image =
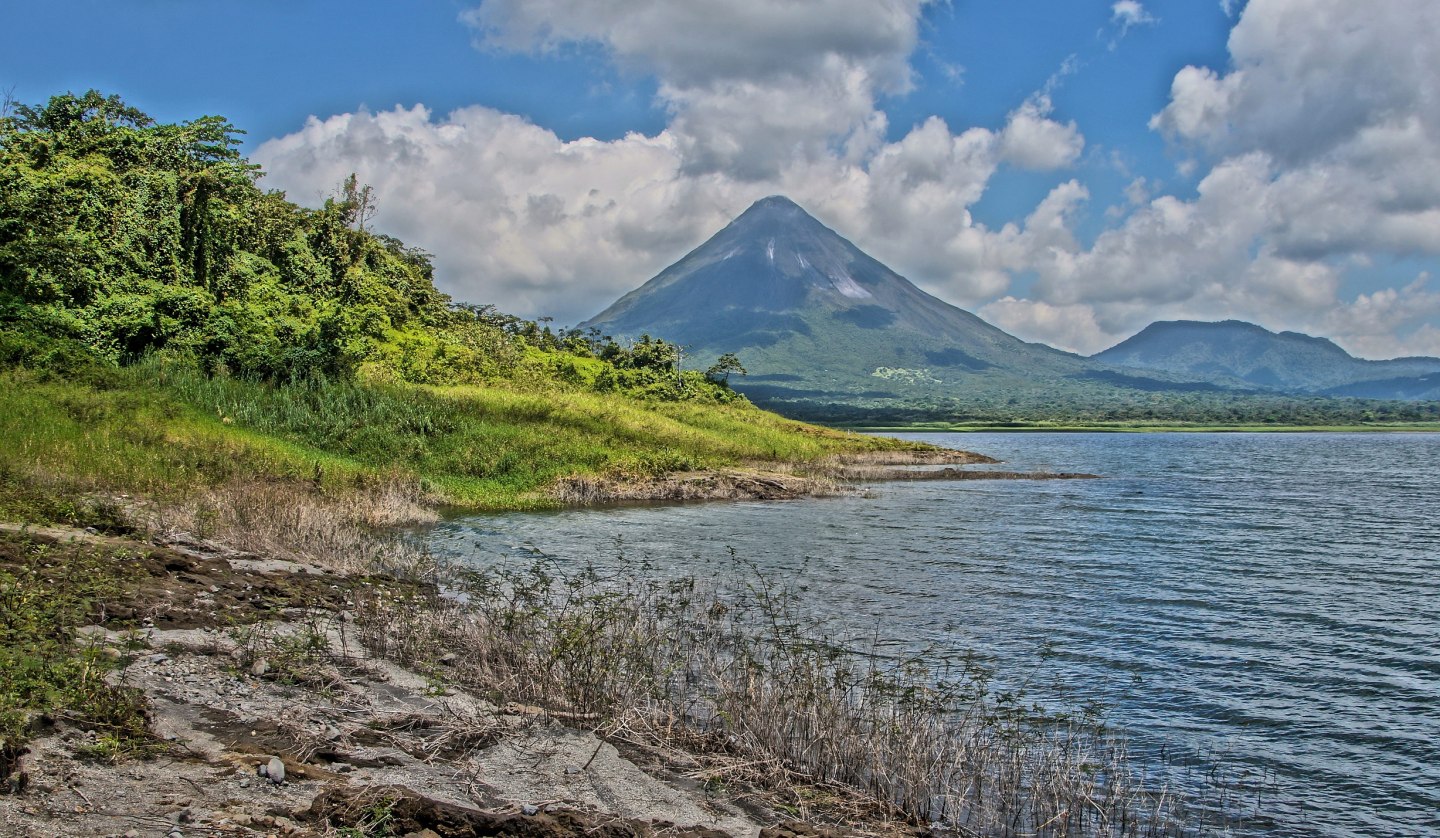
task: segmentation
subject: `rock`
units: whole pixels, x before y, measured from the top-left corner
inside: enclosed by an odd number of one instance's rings
[[[278,786],[284,782],[286,770],[283,761],[277,757],[271,757],[267,765],[267,777]]]
[[[448,652],[440,656],[439,661],[442,665],[453,666],[458,657],[454,652]]]
[[[269,670],[269,665],[267,660],[263,657],[255,660],[252,664],[249,671],[251,675],[258,678],[264,676]]]
[[[563,772],[567,775],[572,775],[581,773],[582,769],[579,767],[571,765],[566,767]]]
[[[427,828],[420,831],[407,833],[401,838],[441,838],[441,836],[433,830]]]
[[[151,663],[156,664],[163,663],[169,660],[168,656],[162,653],[147,655],[146,660]]]
[[[522,806],[522,813],[527,816],[533,816],[539,813],[539,808],[533,805],[527,804]]]
[[[345,762],[334,762],[330,764],[330,770],[336,773],[343,774],[348,773],[353,770],[352,764]]]
[[[134,829],[130,829],[123,834],[122,838],[140,838],[140,834],[138,830]]]

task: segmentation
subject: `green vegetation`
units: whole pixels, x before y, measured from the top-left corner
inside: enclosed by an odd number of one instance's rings
[[[94,621],[101,602],[119,591],[134,573],[132,556],[122,550],[61,544],[10,532],[0,533],[0,780],[8,790],[19,790],[27,780],[15,766],[34,727],[62,719],[92,734],[81,753],[105,760],[146,752],[152,745],[144,699],[134,690],[108,683],[104,676],[121,665],[121,658],[101,644],[81,642],[77,627]]]
[[[1399,401],[1232,392],[1215,389],[1184,392],[1108,388],[1090,381],[1048,387],[1014,380],[966,391],[964,398],[941,396],[918,397],[872,396],[800,398],[781,389],[747,386],[747,394],[762,406],[805,421],[823,421],[832,426],[850,428],[926,430],[977,429],[1075,429],[1080,428],[1165,430],[1244,429],[1337,429],[1351,428],[1424,430],[1440,422],[1440,401]]]
[[[11,485],[44,485],[58,492],[133,492],[157,498],[236,481],[305,480],[328,492],[409,479],[435,499],[480,508],[546,506],[546,486],[571,475],[643,479],[674,470],[732,465],[747,461],[793,461],[888,444],[805,426],[757,411],[727,385],[730,373],[744,371],[737,358],[703,373],[682,368],[679,346],[646,336],[626,346],[593,332],[559,331],[478,305],[456,305],[435,289],[429,255],[366,228],[375,197],[351,176],[319,210],[306,210],[256,186],[257,169],[236,152],[238,130],[217,116],[162,126],[117,99],[94,92],[53,97],[46,106],[19,106],[0,120],[0,383],[9,395],[0,410],[0,465]],[[50,521],[68,516],[30,504],[29,514]]]

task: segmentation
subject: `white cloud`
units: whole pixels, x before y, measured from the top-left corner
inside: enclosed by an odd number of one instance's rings
[[[1089,306],[1081,304],[1059,305],[1007,296],[983,306],[979,313],[986,319],[1018,337],[1031,340],[1043,339],[1049,345],[1069,351],[1090,354],[1114,343],[1109,336],[1096,322],[1094,312]]]
[[[1156,319],[1235,317],[1334,337],[1365,353],[1431,351],[1439,309],[1422,283],[1341,297],[1350,271],[1373,257],[1430,258],[1440,252],[1440,88],[1428,82],[1440,60],[1440,4],[1419,0],[1362,5],[1340,0],[1250,0],[1231,35],[1229,68],[1183,67],[1172,80],[1170,101],[1150,123],[1175,146],[1182,176],[1201,175],[1192,198],[1162,194],[1156,181],[1133,178],[1109,228],[1086,244],[1074,232],[1089,190],[1074,179],[1059,183],[1024,221],[989,230],[970,215],[1001,166],[1051,171],[1074,165],[1086,147],[1078,124],[1054,119],[1053,90],[1078,64],[1072,60],[996,127],[953,127],[932,116],[890,142],[879,96],[907,90],[922,0],[723,0],[702,4],[644,0],[489,0],[466,15],[484,44],[497,49],[553,50],[578,42],[597,44],[621,64],[654,75],[670,124],[656,135],[567,141],[521,118],[478,106],[439,116],[419,107],[312,119],[300,132],[265,143],[255,154],[277,184],[302,201],[331,190],[352,170],[378,189],[381,227],[438,254],[441,287],[462,299],[492,303],[524,315],[552,314],[567,323],[589,316],[688,251],[759,196],[786,193],[862,247],[946,300],[973,307],[1015,333],[1086,353],[1100,350]],[[1124,27],[1151,22],[1141,3],[1113,3],[1114,24]],[[1036,277],[1026,300],[1008,292],[1020,272]]]
[[[975,127],[956,133],[939,118],[926,120],[892,143],[876,96],[906,90],[922,0],[812,0],[781,3],[753,0],[682,4],[654,0],[489,0],[464,16],[489,48],[550,50],[578,42],[598,43],[619,62],[656,75],[671,122],[657,136],[630,135],[615,141],[564,140],[524,119],[478,106],[439,116],[421,107],[313,118],[298,132],[263,144],[254,155],[274,183],[302,200],[330,191],[352,170],[381,195],[379,226],[436,253],[440,286],[461,299],[490,302],[524,315],[552,314],[565,323],[588,317],[689,250],[759,197],[785,193],[887,263],[963,304],[978,302],[1003,292],[1030,239],[1014,226],[994,233],[974,224],[969,211],[1001,164],[1051,170],[1074,162],[1085,143],[1076,125],[1052,121],[1048,87],[1019,106],[999,132]]]
[[[1136,0],[1117,0],[1112,6],[1112,22],[1119,26],[1123,33],[1136,26],[1156,23],[1156,19]]]
[[[1063,125],[1049,118],[1053,108],[1049,95],[1043,93],[1032,96],[1009,116],[1001,138],[1001,154],[1004,159],[1024,168],[1039,170],[1057,169],[1070,165],[1078,158],[1084,147],[1084,140],[1073,120]]]
[[[1031,300],[1010,300],[1001,311],[1033,338],[1053,337],[1083,351],[1095,351],[1156,319],[1235,317],[1330,336],[1365,352],[1426,351],[1427,320],[1440,316],[1430,294],[1413,285],[1342,299],[1346,271],[1373,261],[1371,256],[1422,257],[1440,255],[1440,91],[1427,81],[1440,61],[1440,42],[1426,34],[1440,31],[1440,4],[1417,0],[1358,5],[1347,0],[1250,0],[1229,39],[1232,67],[1223,74],[1204,67],[1183,67],[1173,79],[1170,102],[1150,123],[1191,156],[1185,164],[1205,172],[1192,199],[1154,196],[1137,180],[1126,193],[1133,208],[1118,226],[1099,234],[1092,246],[1049,254],[1030,266],[1040,275]],[[1145,10],[1112,6],[1117,21]]]

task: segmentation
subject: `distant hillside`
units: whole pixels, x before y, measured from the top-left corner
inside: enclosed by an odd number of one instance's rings
[[[1407,400],[1440,398],[1440,358],[1404,358],[1384,361],[1358,360],[1327,339],[1291,332],[1275,333],[1254,324],[1231,320],[1220,322],[1174,321],[1154,323],[1124,342],[1091,357],[1095,360],[1118,367],[1187,376],[1225,386],[1253,386],[1275,391]]]

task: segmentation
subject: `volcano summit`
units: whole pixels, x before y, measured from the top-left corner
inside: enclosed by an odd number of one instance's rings
[[[752,374],[737,386],[761,401],[891,399],[953,392],[958,388],[1031,387],[1082,373],[1088,366],[1084,359],[1042,345],[1023,342],[963,310],[931,296],[824,225],[787,198],[774,196],[758,201],[712,238],[586,323],[613,335],[633,337],[646,333],[689,346],[693,358],[704,361],[727,352],[737,353]]]

